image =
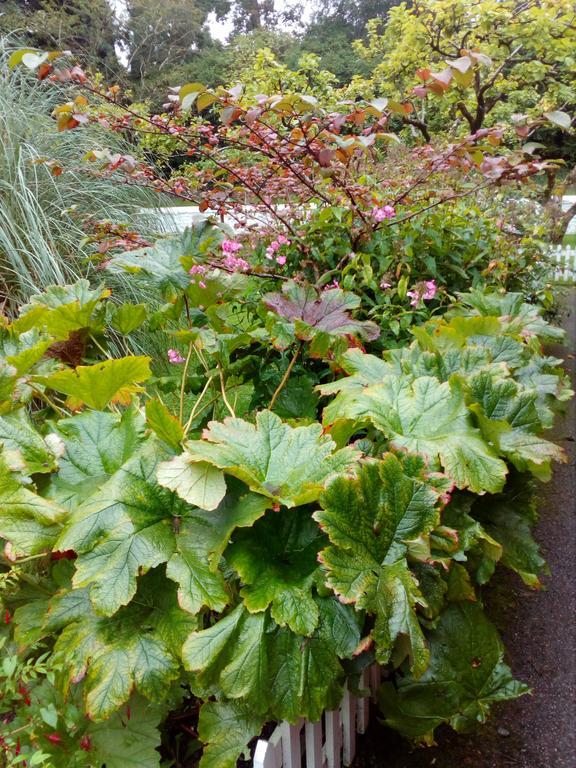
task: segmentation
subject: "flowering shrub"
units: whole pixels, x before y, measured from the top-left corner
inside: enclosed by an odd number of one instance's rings
[[[210,92],[194,83],[179,90],[179,106],[219,109],[221,122],[188,134],[186,125],[125,113],[117,128],[164,128],[204,163],[197,172],[202,208],[237,220],[234,237],[213,222],[123,253],[107,253],[99,268],[104,285],[53,286],[0,323],[0,535],[4,541],[3,635],[14,650],[14,669],[37,668],[37,676],[14,684],[10,663],[4,668],[7,730],[0,745],[8,762],[158,766],[161,722],[165,762],[179,765],[202,742],[201,768],[231,768],[266,722],[318,717],[338,705],[347,678],[376,660],[386,669],[382,715],[400,733],[426,743],[443,722],[461,731],[486,718],[491,704],[527,693],[505,663],[498,634],[483,613],[477,594],[500,562],[536,588],[544,563],[529,530],[536,517],[530,495],[532,478],[546,480],[564,452],[541,435],[553,422],[556,407],[571,395],[559,361],[543,353],[542,343],[563,337],[521,293],[503,290],[489,245],[476,268],[418,254],[435,243],[429,216],[480,188],[530,175],[544,166],[498,149],[498,135],[484,132],[447,147],[387,152],[385,104],[354,106],[348,114],[325,113],[306,97],[279,97],[248,105],[233,91]],[[134,159],[104,157],[102,173],[126,172],[126,183],[157,185],[185,197],[192,193],[184,182],[161,180]],[[109,287],[120,274],[129,278],[135,295],[142,287],[157,303],[120,303]],[[77,99],[56,115],[63,130],[100,118]],[[153,335],[163,340],[162,355],[116,354]],[[51,59],[39,59],[55,77],[94,90],[79,70],[52,71]],[[247,221],[246,198],[259,221]]]
[[[525,693],[503,661],[500,640],[480,609],[476,593],[500,561],[534,587],[544,563],[529,532],[534,518],[527,477],[549,478],[552,460],[564,460],[562,450],[542,437],[559,402],[570,395],[558,362],[542,353],[540,342],[561,337],[521,295],[479,291],[463,294],[446,315],[416,327],[412,344],[380,354],[378,324],[358,318],[359,299],[336,286],[321,291],[301,282],[283,281],[282,292],[267,291],[268,281],[244,271],[230,273],[214,262],[240,252],[213,227],[196,234],[195,250],[132,252],[110,259],[108,271],[123,269],[150,282],[169,302],[162,312],[139,317],[140,329],[166,322],[174,341],[163,362],[142,356],[102,356],[131,316],[131,305],[113,306],[108,292],[82,283],[41,293],[1,330],[2,365],[0,527],[10,585],[1,595],[9,621],[2,629],[20,664],[38,668],[37,678],[20,677],[27,692],[5,697],[7,725],[2,746],[6,757],[83,766],[98,760],[114,767],[129,758],[144,767],[159,764],[157,725],[176,708],[205,743],[201,766],[234,766],[238,756],[268,720],[316,718],[338,704],[351,659],[356,670],[376,659],[389,670],[382,708],[388,723],[410,737],[428,741],[441,721],[461,729],[486,716],[489,703]],[[456,663],[462,688],[439,710],[435,690]],[[411,289],[421,302],[429,299],[436,285],[426,280]],[[118,733],[123,757],[107,753],[110,733]],[[482,663],[466,667],[466,659],[454,659],[453,636],[459,650]],[[81,360],[67,361],[82,338]],[[190,701],[202,703],[197,723]],[[134,741],[132,727],[146,736]]]

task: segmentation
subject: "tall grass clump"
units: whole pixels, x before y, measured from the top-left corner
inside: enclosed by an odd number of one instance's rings
[[[0,42],[0,300],[7,310],[51,284],[65,283],[92,276],[93,269],[88,250],[81,243],[86,234],[82,224],[88,218],[128,223],[135,222],[140,209],[158,204],[152,193],[95,176],[82,169],[82,157],[90,150],[106,147],[114,151],[128,151],[117,139],[117,146],[111,146],[112,136],[101,137],[98,128],[88,127],[82,130],[59,133],[50,115],[55,106],[63,100],[63,94],[51,84],[40,82],[20,68],[14,73],[5,65],[12,46],[5,40]],[[43,160],[52,160],[65,171],[56,177]]]

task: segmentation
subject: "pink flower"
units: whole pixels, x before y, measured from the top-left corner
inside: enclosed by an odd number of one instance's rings
[[[437,287],[435,281],[431,280],[425,282],[425,290],[422,296],[423,300],[430,300],[435,298],[437,291]]]
[[[374,219],[378,222],[381,222],[387,219],[391,218],[395,216],[395,209],[389,205],[385,205],[381,207],[376,206],[372,209],[371,214]]]
[[[203,281],[199,281],[199,283],[198,284],[201,289],[205,289],[206,287],[206,283]]]
[[[168,349],[167,353],[168,359],[171,364],[179,364],[185,362],[185,358],[181,356],[177,350],[173,349]]]
[[[276,240],[273,240],[268,246],[265,253],[265,257],[270,260],[273,260],[277,251],[284,245],[290,245],[290,240],[283,235],[279,235]],[[286,264],[286,257],[284,256],[276,257],[277,263],[282,264]]]
[[[207,271],[207,267],[203,265],[194,265],[189,269],[189,274],[193,275],[198,274],[205,274]]]
[[[385,290],[391,287],[391,284],[389,283],[384,280],[383,279],[380,283],[380,289]]]
[[[335,278],[331,283],[327,284],[324,288],[324,290],[339,289],[340,285],[339,283]]]
[[[223,266],[227,269],[233,271],[237,271],[241,272],[246,271],[251,267],[243,258],[237,257],[232,254],[228,254],[222,261]]]
[[[422,300],[426,301],[435,298],[437,291],[435,280],[418,283],[414,286],[413,290],[407,291],[407,294],[412,300],[409,305],[416,307]]]
[[[236,241],[232,240],[224,240],[221,245],[222,249],[225,254],[229,254],[233,255],[242,249],[242,244]]]

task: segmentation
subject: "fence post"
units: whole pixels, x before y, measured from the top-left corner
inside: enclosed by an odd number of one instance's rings
[[[322,721],[314,723],[306,721],[305,726],[305,742],[306,764],[306,768],[323,768]]]
[[[325,745],[328,768],[341,768],[342,729],[341,725],[340,710],[325,711],[325,733],[326,741]]]

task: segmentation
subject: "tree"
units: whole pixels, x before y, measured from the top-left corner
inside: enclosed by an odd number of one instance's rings
[[[553,241],[560,241],[576,208],[562,214],[561,199],[567,181],[573,184],[574,151],[564,139],[571,126],[570,116],[576,108],[576,82],[574,78],[576,39],[576,14],[572,0],[541,0],[537,2],[519,2],[515,0],[417,0],[410,7],[405,3],[391,9],[386,23],[376,20],[369,22],[367,43],[355,42],[355,50],[373,67],[371,79],[356,82],[355,88],[401,99],[411,88],[419,105],[418,120],[409,120],[427,139],[437,131],[476,132],[484,127],[513,122],[517,137],[531,140],[528,152],[533,153],[554,145],[554,156],[567,162],[567,173],[559,174],[559,166],[549,168],[547,188],[538,187],[537,195],[546,206]]]
[[[521,3],[516,0],[482,0],[472,3],[468,0],[417,0],[410,7],[405,3],[390,9],[388,21],[374,20],[368,23],[368,42],[356,42],[355,49],[373,68],[371,80],[374,87],[390,96],[402,96],[411,86],[420,85],[413,75],[420,67],[446,74],[446,66],[459,61],[465,51],[477,49],[490,58],[494,66],[485,58],[483,66],[456,74],[458,88],[451,88],[441,99],[422,104],[431,119],[440,112],[442,124],[450,114],[472,131],[510,118],[512,114],[526,112],[531,117],[557,109],[569,109],[576,105],[576,89],[574,79],[576,36],[575,12],[572,0],[545,0]],[[438,77],[439,92],[443,94],[442,77]]]
[[[102,70],[114,73],[118,73],[118,62],[115,51],[115,44],[118,38],[118,25],[112,8],[106,0],[12,0],[7,3],[7,8],[0,16],[0,33],[16,32],[25,37],[28,44],[41,49],[66,49],[74,51],[86,65]]]
[[[368,21],[372,19],[385,20],[390,8],[399,0],[362,0],[356,3],[349,0],[320,0],[312,21],[302,40],[302,49],[317,54],[321,59],[322,67],[331,71],[336,75],[340,84],[345,85],[356,75],[368,76],[370,71],[370,65],[358,55],[352,44],[354,40],[362,38],[365,34]]]
[[[214,10],[219,18],[228,11],[230,5],[224,0],[213,2],[209,0],[165,0],[160,4],[147,0],[130,0],[127,4],[128,15],[125,32],[125,39],[128,56],[127,66],[131,75],[143,85],[145,81],[165,72],[172,66],[189,61],[200,50],[212,41],[206,24],[209,13]]]
[[[249,32],[272,26],[276,18],[274,0],[236,0],[234,4],[232,18],[235,32]]]

